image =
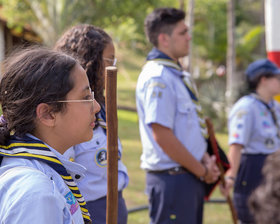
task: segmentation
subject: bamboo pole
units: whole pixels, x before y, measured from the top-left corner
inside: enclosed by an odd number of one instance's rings
[[[118,214],[118,133],[117,110],[116,90],[117,88],[117,68],[112,66],[106,67],[105,80],[105,96],[106,114],[107,136],[107,181],[108,179],[107,186],[107,198],[106,221],[107,224],[117,224]]]

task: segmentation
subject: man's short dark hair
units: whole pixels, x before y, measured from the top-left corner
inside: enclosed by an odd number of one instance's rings
[[[171,34],[176,24],[177,23],[185,18],[185,12],[181,10],[173,8],[157,8],[150,14],[146,17],[145,22],[145,32],[148,39],[153,45],[157,47],[158,45],[158,35],[161,33]]]

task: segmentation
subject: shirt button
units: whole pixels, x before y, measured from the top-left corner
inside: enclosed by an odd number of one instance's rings
[[[74,162],[74,158],[72,156],[71,158],[70,156],[69,161]]]
[[[82,177],[80,175],[76,174],[75,177],[75,179],[80,179]]]

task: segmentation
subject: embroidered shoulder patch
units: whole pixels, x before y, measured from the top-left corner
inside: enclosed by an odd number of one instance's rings
[[[240,119],[245,115],[247,114],[247,111],[243,110],[239,110],[241,111],[237,111],[235,115],[236,115],[238,119]]]
[[[66,200],[67,204],[71,205],[70,206],[70,211],[72,215],[78,210],[79,206],[77,201],[72,192],[71,191],[69,192],[64,196]]]
[[[151,88],[158,87],[162,89],[166,88],[166,85],[162,83],[158,82],[153,82],[149,84],[148,87],[149,88]]]

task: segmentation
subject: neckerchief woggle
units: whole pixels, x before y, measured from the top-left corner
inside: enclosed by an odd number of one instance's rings
[[[86,203],[76,184],[61,162],[57,157],[43,142],[39,140],[33,139],[27,136],[20,138],[16,136],[11,136],[8,145],[0,145],[0,165],[3,157],[10,157],[19,158],[34,159],[45,162],[57,172],[62,178],[75,197],[80,206],[80,207],[85,224],[92,224],[91,220],[90,215],[88,211]]]
[[[166,55],[154,47],[149,53],[147,57],[147,61],[153,61],[159,64],[179,70],[182,74],[181,78],[192,100],[192,101],[195,105],[196,111],[198,116],[200,128],[201,132],[205,139],[208,139],[209,135],[207,129],[203,112],[202,113],[202,108],[198,99],[198,92],[196,86],[189,73],[183,70],[180,64],[176,62]]]

